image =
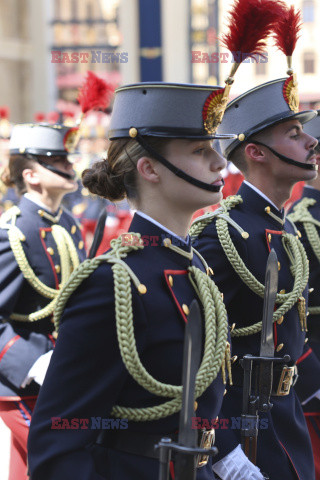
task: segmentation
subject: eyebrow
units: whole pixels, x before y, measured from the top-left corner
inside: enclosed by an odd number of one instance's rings
[[[289,133],[292,130],[296,129],[298,133],[299,132],[303,131],[301,126],[299,125],[294,125],[290,127],[285,133]]]

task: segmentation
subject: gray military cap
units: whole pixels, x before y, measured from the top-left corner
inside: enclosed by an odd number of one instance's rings
[[[319,140],[320,138],[320,110],[317,111],[317,116],[307,123],[304,127],[304,131],[308,134]]]
[[[143,136],[174,138],[206,139],[221,138],[235,138],[235,135],[225,131],[220,135],[213,133],[210,128],[210,113],[216,106],[223,91],[223,87],[186,84],[178,84],[158,82],[129,85],[118,88],[115,93],[115,98],[109,132],[109,139],[133,137],[136,131]]]
[[[9,148],[10,154],[20,154],[27,153],[35,155],[44,155],[48,156],[57,155],[67,155],[73,152],[75,147],[76,141],[79,136],[77,127],[69,127],[59,124],[53,125],[43,123],[45,124],[18,124],[13,127],[9,144]]]
[[[263,84],[248,91],[236,98],[228,104],[222,122],[218,128],[217,132],[219,135],[229,131],[237,133],[237,138],[229,140],[220,140],[221,148],[227,159],[233,151],[244,141],[248,140],[253,135],[269,127],[288,120],[297,119],[303,124],[314,118],[317,114],[315,110],[298,111],[298,105],[292,102],[290,96],[290,91],[292,88],[292,77],[277,79]]]

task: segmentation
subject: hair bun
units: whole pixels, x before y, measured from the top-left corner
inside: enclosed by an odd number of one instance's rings
[[[119,201],[125,199],[126,193],[124,182],[124,174],[117,174],[113,172],[109,163],[106,159],[93,164],[91,168],[85,170],[82,174],[82,182],[85,188],[87,188],[91,193],[110,200],[111,201]]]
[[[9,188],[12,187],[14,187],[14,183],[11,178],[10,173],[9,167],[7,166],[5,166],[0,173],[0,179],[5,186]]]

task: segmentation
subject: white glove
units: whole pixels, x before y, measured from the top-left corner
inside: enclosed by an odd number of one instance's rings
[[[30,384],[33,379],[36,382],[41,386],[42,385],[52,356],[53,350],[50,351],[40,356],[32,366],[29,371],[26,377],[20,387],[23,388]]]
[[[223,480],[265,480],[259,468],[254,465],[246,456],[242,450],[239,444],[235,449],[219,461],[213,464],[213,471]]]

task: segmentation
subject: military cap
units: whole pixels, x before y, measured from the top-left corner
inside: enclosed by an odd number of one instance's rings
[[[13,127],[9,145],[10,154],[26,154],[51,156],[54,155],[67,155],[74,152],[76,142],[79,136],[79,130],[76,126],[71,128],[63,125],[57,124],[53,125],[44,123],[38,124],[18,124]]]
[[[134,138],[137,134],[144,136],[175,138],[203,139],[222,138],[235,138],[235,135],[225,131],[222,135],[218,135],[213,132],[212,117],[212,111],[219,102],[223,91],[223,87],[186,84],[180,84],[157,82],[128,85],[118,88],[115,93],[115,98],[109,132],[109,139],[123,138],[130,137]]]
[[[228,104],[222,122],[218,128],[217,133],[221,135],[228,131],[234,132],[238,135],[236,139],[226,140],[220,140],[222,151],[227,158],[242,142],[248,140],[251,136],[279,123],[294,119],[298,120],[303,124],[314,118],[318,113],[313,110],[299,111],[298,107],[299,101],[297,97],[297,93],[291,77],[287,77],[271,81],[260,85],[252,89],[237,97]]]

